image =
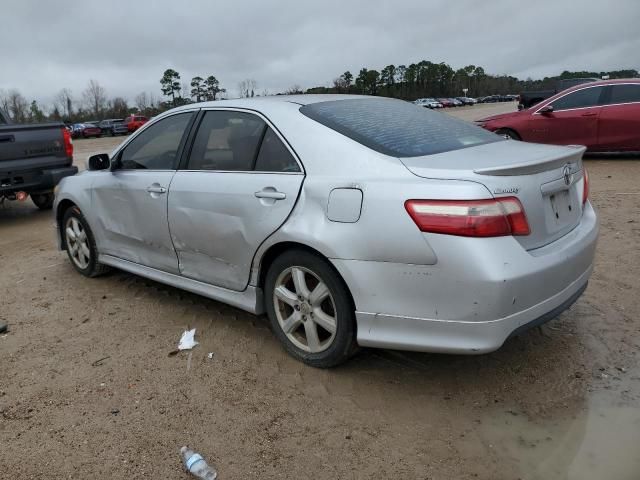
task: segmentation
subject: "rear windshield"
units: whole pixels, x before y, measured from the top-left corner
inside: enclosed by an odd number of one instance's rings
[[[411,157],[428,155],[505,140],[499,136],[461,120],[456,119],[447,114],[438,112],[400,100],[377,98],[361,99],[338,100],[309,104],[301,107],[300,112],[312,119],[378,152],[395,157]]]

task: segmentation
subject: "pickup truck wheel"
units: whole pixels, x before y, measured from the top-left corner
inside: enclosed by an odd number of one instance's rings
[[[31,198],[33,202],[39,209],[44,210],[49,210],[52,208],[54,200],[54,193],[42,193],[40,194],[31,194]]]
[[[110,267],[97,262],[98,254],[94,238],[90,228],[79,209],[76,207],[71,207],[64,213],[62,226],[66,249],[69,258],[73,267],[80,273],[88,277],[96,277],[109,271]]]

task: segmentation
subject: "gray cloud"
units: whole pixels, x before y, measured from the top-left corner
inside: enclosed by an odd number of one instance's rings
[[[363,66],[380,69],[388,64],[408,64],[423,59],[448,62],[455,68],[469,64],[482,65],[488,73],[538,77],[556,74],[563,70],[602,70],[639,67],[640,37],[637,33],[640,5],[637,0],[599,1],[540,0],[533,2],[459,0],[455,1],[397,0],[387,3],[362,0],[326,0],[322,2],[270,1],[215,2],[203,0],[183,2],[161,0],[94,2],[79,1],[47,2],[32,0],[4,0],[0,44],[4,46],[1,64],[0,88],[17,88],[28,97],[48,102],[59,89],[67,86],[78,98],[90,78],[98,79],[110,96],[120,95],[130,99],[143,90],[160,95],[159,78],[168,66],[178,70],[187,84],[192,76],[214,74],[234,95],[238,81],[254,77],[260,90],[280,91],[296,83],[306,87],[325,85],[347,69],[356,73]]]

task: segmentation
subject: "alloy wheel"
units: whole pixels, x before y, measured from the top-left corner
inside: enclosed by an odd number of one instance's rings
[[[70,257],[77,267],[83,270],[88,267],[91,259],[91,254],[89,246],[89,241],[86,232],[81,223],[76,217],[70,217],[67,222],[65,229],[66,244]]]
[[[318,275],[306,268],[298,266],[292,266],[282,271],[276,280],[273,298],[276,316],[281,329],[293,344],[304,351],[314,353],[321,352],[329,348],[335,339],[337,328],[337,311],[333,297],[327,286]]]

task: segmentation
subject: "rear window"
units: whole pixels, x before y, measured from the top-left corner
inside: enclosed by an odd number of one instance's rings
[[[309,104],[300,108],[300,112],[312,119],[378,152],[395,157],[410,157],[430,155],[504,140],[503,138],[474,125],[454,118],[446,114],[432,111],[408,102],[398,100],[378,98],[354,99],[331,101]]]

